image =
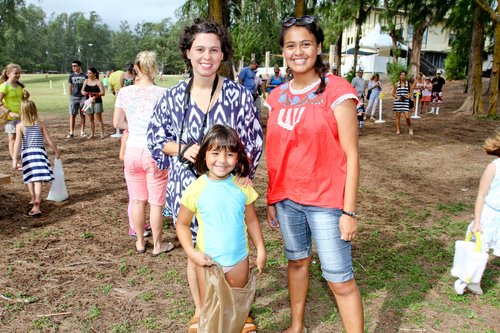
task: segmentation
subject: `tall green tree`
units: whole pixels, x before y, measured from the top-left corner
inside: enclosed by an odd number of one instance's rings
[[[380,18],[387,24],[382,27],[384,31],[388,31],[389,34],[392,40],[392,49],[391,47],[393,62],[394,65],[398,64],[398,60],[400,52],[398,45],[398,42],[402,42],[402,36],[399,29],[399,33],[397,27],[402,22],[397,22],[398,19],[402,20],[399,14],[399,0],[384,0],[383,3],[384,10],[381,14]]]
[[[18,19],[17,12],[20,8],[24,7],[24,0],[0,0],[0,45],[4,45],[5,41],[5,31],[10,28],[14,28],[15,29],[18,25]],[[3,50],[0,53],[0,64],[3,68],[7,61],[8,56]]]
[[[408,19],[408,23],[413,26],[413,34],[410,61],[410,76],[415,77],[420,69],[420,58],[422,47],[423,36],[428,27],[433,24],[441,23],[454,1],[428,0],[414,0],[409,2],[404,0],[400,0],[400,4],[405,10]]]
[[[369,16],[372,9],[378,4],[378,0],[338,0],[334,2],[336,9],[344,13],[345,13],[344,21],[350,22],[355,22],[355,35],[354,40],[355,42],[353,58],[354,58],[353,66],[352,70],[355,71],[357,68],[357,59],[360,46],[359,47],[359,42],[361,38],[361,27],[366,21]]]
[[[17,23],[15,26],[11,26],[4,31],[4,43],[2,46],[2,53],[6,56],[8,61],[18,63],[23,69],[34,69],[38,71],[47,69],[48,63],[47,58],[49,54],[47,48],[45,34],[46,26],[44,21],[45,13],[40,8],[30,4],[28,7],[22,7],[16,11]]]
[[[495,10],[492,5],[484,0],[474,0],[477,5],[484,11],[488,14],[493,22],[494,26],[494,53],[493,57],[492,80],[492,90],[488,112],[488,117],[492,118],[496,117],[497,113],[497,107],[498,89],[500,72],[500,6],[497,0],[493,2],[496,6]]]
[[[465,112],[473,114],[484,114],[484,108],[482,98],[482,80],[481,75],[482,59],[481,55],[484,47],[484,37],[485,23],[484,16],[480,15],[482,14],[481,8],[473,3],[470,3],[469,7],[473,14],[473,22],[470,49],[470,58],[468,86],[469,86],[467,94],[463,104],[456,112]]]

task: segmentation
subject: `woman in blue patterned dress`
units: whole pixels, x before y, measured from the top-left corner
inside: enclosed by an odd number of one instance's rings
[[[262,151],[263,135],[252,96],[247,89],[227,78],[219,77],[217,72],[222,62],[232,56],[232,49],[226,29],[215,22],[196,19],[193,25],[186,27],[179,43],[183,58],[193,74],[190,80],[181,82],[166,92],[156,105],[148,130],[148,145],[152,155],[161,169],[169,169],[169,177],[167,187],[166,210],[171,212],[175,224],[180,206],[180,199],[185,188],[198,177],[193,165],[199,149],[199,143],[209,128],[215,124],[226,124],[237,131],[251,161],[250,179],[254,176]],[[195,305],[195,314],[189,328],[196,329],[198,317],[201,309],[195,265],[192,261],[188,260],[188,280]],[[191,225],[192,240],[195,245],[198,225],[194,219]]]

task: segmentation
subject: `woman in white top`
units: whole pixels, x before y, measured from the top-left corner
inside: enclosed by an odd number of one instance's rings
[[[379,98],[380,98],[380,93],[382,89],[381,86],[378,73],[375,73],[372,77],[368,85],[368,95],[369,93],[368,104],[366,110],[367,113],[370,113],[370,118],[371,120],[375,120],[374,114],[375,114]],[[370,110],[371,107],[371,112]]]
[[[152,157],[147,147],[147,131],[150,119],[157,101],[164,93],[165,89],[154,85],[153,79],[158,70],[155,52],[144,51],[139,53],[135,60],[134,68],[140,79],[135,84],[120,89],[115,104],[113,122],[114,128],[128,129],[129,135],[126,144],[124,160],[125,168],[125,178],[133,199],[132,218],[137,238],[135,246],[138,253],[146,253],[146,243],[144,237],[144,227],[146,215],[145,209],[146,201],[150,203],[150,221],[153,237],[153,246],[152,257],[171,251],[174,247],[172,243],[163,244],[162,239],[163,220],[162,211],[165,200],[168,171],[159,169]]]

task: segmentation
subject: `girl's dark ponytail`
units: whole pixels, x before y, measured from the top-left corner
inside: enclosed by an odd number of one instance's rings
[[[321,54],[320,53],[317,57],[316,61],[314,66],[315,70],[320,77],[321,82],[317,89],[314,93],[319,94],[323,93],[326,87],[326,79],[325,79],[328,69],[325,63],[323,62]]]

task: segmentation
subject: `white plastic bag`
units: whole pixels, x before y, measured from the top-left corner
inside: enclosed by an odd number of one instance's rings
[[[57,158],[54,161],[53,173],[54,179],[51,184],[51,188],[48,195],[47,200],[54,201],[63,201],[68,198],[68,194],[67,189],[65,184],[64,173],[61,160]]]
[[[475,233],[476,242],[471,242],[472,233],[468,232],[464,241],[455,241],[455,253],[453,265],[451,272],[451,275],[460,279],[468,284],[475,283],[480,283],[483,274],[488,260],[488,254],[482,251],[482,236],[480,232]]]

